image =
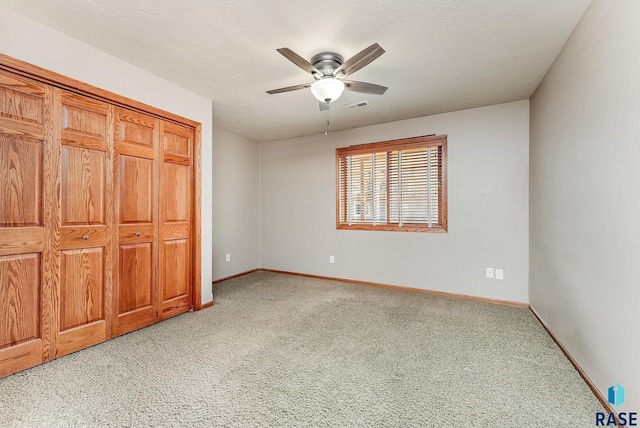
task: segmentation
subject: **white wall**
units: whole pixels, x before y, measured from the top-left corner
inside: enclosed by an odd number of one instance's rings
[[[532,306],[605,395],[609,386],[618,383],[626,387],[626,402],[618,411],[640,411],[640,312],[638,308],[640,301],[640,91],[640,3],[636,0],[594,0],[531,100],[530,267],[530,297]]]
[[[523,302],[528,302],[528,171],[529,101],[511,103],[407,120],[332,133],[260,144],[261,192],[261,267],[312,274],[376,282]],[[432,134],[448,134],[449,233],[420,233],[335,230],[335,148],[357,144]],[[485,266],[505,269],[504,281],[485,279]],[[335,264],[328,264],[329,255],[335,255]]]
[[[211,220],[212,202],[212,102],[121,60],[31,19],[0,6],[0,53],[4,54],[136,100],[194,120],[202,124],[202,284],[202,303],[212,301],[211,283],[212,279],[211,261],[212,257],[212,224]]]
[[[214,127],[213,132],[213,163],[214,177],[213,198],[215,202],[212,213],[214,242],[213,251],[213,276],[214,280],[223,278],[258,268],[259,264],[259,147],[258,143]],[[225,254],[231,254],[231,262],[225,262]]]

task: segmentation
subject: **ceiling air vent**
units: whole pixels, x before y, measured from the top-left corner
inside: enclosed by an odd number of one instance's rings
[[[365,101],[362,101],[345,105],[343,106],[347,109],[356,109],[365,107],[369,106],[369,102],[367,100],[363,100]]]

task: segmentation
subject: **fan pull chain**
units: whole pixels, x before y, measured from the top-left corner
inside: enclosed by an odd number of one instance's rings
[[[326,137],[328,134],[328,129],[330,122],[329,113],[330,109],[326,110],[326,120],[325,135]]]

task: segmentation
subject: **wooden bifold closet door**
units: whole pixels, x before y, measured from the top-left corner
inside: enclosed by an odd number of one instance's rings
[[[159,135],[159,120],[145,115],[118,108],[116,114],[115,153],[116,223],[118,228],[116,265],[114,271],[115,275],[113,335],[119,335],[152,324],[158,319],[156,285],[158,281],[157,263],[158,253],[158,171],[157,154]]]
[[[199,226],[199,124],[0,55],[0,378],[7,375],[149,325],[192,309],[194,296],[199,300],[199,240],[194,229]],[[19,67],[26,67],[30,73],[22,73]]]
[[[117,227],[117,252],[115,271],[113,335],[119,335],[187,311],[192,308],[191,275],[192,173],[193,130],[124,109],[116,108],[115,158],[115,176]]]
[[[52,229],[50,208],[52,193],[52,128],[50,107],[53,99],[53,88],[0,72],[0,377],[40,363],[47,358],[50,350],[50,332],[51,242]]]
[[[192,223],[192,171],[193,131],[177,125],[166,122],[161,122],[162,149],[161,154],[162,165],[160,191],[162,195],[161,210],[161,227],[160,231],[161,241],[160,259],[161,279],[160,283],[161,295],[159,300],[160,316],[162,320],[191,309],[191,254],[192,243],[190,238]]]
[[[54,97],[54,127],[53,172],[56,185],[53,213],[54,230],[59,233],[53,233],[53,284],[52,359],[103,341],[111,337],[111,277],[112,189],[113,185],[111,164],[113,150],[112,127],[112,108],[104,103],[56,89]]]

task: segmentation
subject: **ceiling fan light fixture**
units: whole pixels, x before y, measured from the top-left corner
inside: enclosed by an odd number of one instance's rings
[[[314,82],[311,86],[311,91],[318,101],[323,102],[329,103],[338,99],[342,94],[345,88],[345,84],[340,80],[333,78],[325,78]]]

